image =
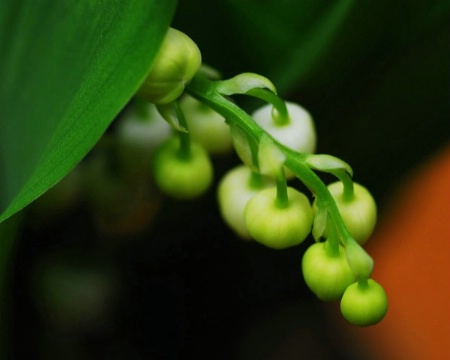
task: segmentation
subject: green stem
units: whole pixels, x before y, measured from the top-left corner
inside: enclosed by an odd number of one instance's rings
[[[276,182],[277,191],[276,195],[276,199],[275,203],[278,208],[286,208],[289,204],[288,194],[287,189],[287,182],[285,174],[284,176],[284,171],[282,167],[280,170],[280,175],[277,177]]]
[[[321,180],[316,173],[311,170],[302,160],[300,154],[290,149],[285,147],[286,153],[285,151],[286,157],[285,166],[289,168],[303,183],[313,194],[320,202],[320,206],[327,208],[330,219],[334,224],[336,233],[338,238],[344,246],[353,239],[352,238],[343,221],[335,201],[334,200],[327,187]]]
[[[249,180],[249,186],[254,189],[258,189],[262,187],[263,183],[263,176],[260,174],[254,171],[252,171]]]
[[[257,142],[258,142],[264,131],[261,127],[259,127],[247,113],[239,107],[215,91],[215,83],[205,78],[196,75],[186,87],[187,92],[219,113],[226,118],[229,123],[236,125],[247,134],[247,136]]]
[[[362,289],[367,289],[369,285],[368,284],[368,278],[364,278],[360,277],[362,278],[358,278],[358,287]]]
[[[180,146],[178,152],[178,156],[182,159],[189,159],[191,155],[191,140],[190,136],[187,122],[183,112],[178,102],[175,102],[175,107],[179,125],[187,130],[187,132],[183,132],[179,131],[178,134],[180,141]]]
[[[200,76],[195,76],[186,89],[190,94],[216,111],[226,118],[230,124],[238,125],[240,129],[246,133],[248,137],[259,143],[261,137],[265,131],[242,109],[215,91],[215,82],[209,80]],[[307,154],[297,152],[283,145],[271,137],[274,142],[286,156],[285,166],[289,168],[321,202],[321,206],[326,207],[333,223],[335,224],[337,235],[344,245],[350,241],[351,237],[343,222],[336,204],[326,186],[314,172],[306,165],[305,161]]]
[[[260,99],[265,101],[273,105],[274,110],[272,113],[272,117],[274,121],[277,126],[282,126],[290,124],[290,119],[286,104],[284,100],[270,90],[261,88],[255,88],[250,90],[246,94]]]
[[[336,233],[336,229],[334,223],[328,219],[327,222],[327,238],[325,242],[325,247],[328,255],[332,257],[336,257],[339,256],[339,238]]]
[[[339,254],[339,242],[329,238],[325,241],[324,245],[328,256],[333,257],[337,257]]]
[[[353,200],[354,196],[354,187],[353,182],[349,174],[345,171],[339,171],[334,173],[335,176],[342,182],[343,186],[343,198],[345,201],[349,201]]]

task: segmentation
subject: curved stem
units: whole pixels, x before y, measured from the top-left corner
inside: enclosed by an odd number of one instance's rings
[[[361,289],[367,289],[369,285],[368,284],[368,279],[366,278],[359,278],[358,281],[358,287]]]
[[[269,103],[273,106],[274,111],[272,113],[272,117],[274,121],[277,126],[281,126],[286,125],[290,123],[290,119],[287,107],[285,101],[277,95],[271,91],[266,89],[260,88],[255,88],[248,91],[245,95],[249,95],[260,99],[265,101]]]
[[[189,132],[183,132],[179,131],[178,134],[180,141],[180,146],[178,152],[178,156],[182,159],[189,159],[191,155],[191,143],[190,136]],[[189,131],[187,122],[181,107],[178,102],[175,102],[175,107],[177,116],[179,123],[179,125]]]
[[[284,171],[282,167],[280,170],[280,175],[277,177],[276,182],[276,186],[277,190],[276,195],[276,199],[275,203],[278,208],[286,208],[289,204],[289,202],[287,190],[287,182],[285,174],[284,176]]]
[[[263,179],[262,175],[254,171],[252,171],[249,180],[249,186],[254,189],[258,189],[262,187],[263,183]]]
[[[327,222],[327,238],[325,242],[325,247],[327,252],[329,256],[334,257],[340,256],[339,255],[339,238],[336,233],[336,230],[334,222],[333,222],[328,219]]]
[[[350,176],[347,172],[343,171],[337,171],[332,173],[342,182],[343,186],[343,199],[346,201],[351,201],[354,197],[354,185],[352,180]]]
[[[330,257],[335,257],[339,256],[339,242],[336,242],[329,238],[325,241],[324,245],[326,250],[327,255]]]
[[[307,154],[297,152],[283,145],[264,131],[245,111],[215,91],[215,83],[201,76],[195,76],[186,89],[190,94],[210,107],[225,117],[230,124],[238,125],[247,135],[250,138],[259,143],[261,137],[265,132],[286,156],[285,164],[305,185],[314,195],[321,202],[321,206],[326,207],[331,218],[330,220],[335,224],[337,236],[341,241],[344,246],[353,239],[344,224],[336,204],[326,186],[314,172],[306,165],[305,161]]]

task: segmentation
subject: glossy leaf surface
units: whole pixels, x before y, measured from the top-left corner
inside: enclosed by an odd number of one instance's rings
[[[46,1],[17,0],[0,2],[0,218],[1,222],[28,204],[57,182],[87,154],[114,118],[136,91],[148,71],[172,17],[176,4],[175,0],[160,1],[156,0],[134,1],[108,0],[95,1],[57,0]]]

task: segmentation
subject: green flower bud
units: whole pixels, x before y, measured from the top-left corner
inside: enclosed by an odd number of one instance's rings
[[[142,109],[138,109],[135,107],[129,109],[125,112],[124,116],[119,119],[116,132],[119,143],[128,146],[132,146],[141,149],[146,152],[151,152],[165,140],[169,137],[172,131],[170,126],[159,113],[155,105],[150,103],[144,103]]]
[[[245,224],[244,215],[244,211],[248,201],[256,195],[260,190],[270,187],[274,187],[275,183],[272,179],[265,177],[261,177],[256,181],[252,181],[252,172],[247,166],[241,165],[228,172],[221,180],[218,187],[218,202],[221,214],[227,225],[231,228],[241,237],[245,239],[250,239],[250,235]]]
[[[359,278],[363,278],[367,279],[371,276],[373,269],[374,265],[374,261],[354,239],[348,239],[345,245],[346,252],[347,258],[348,263],[354,274]]]
[[[313,120],[310,114],[298,104],[290,102],[286,102],[288,113],[288,121],[280,122],[275,119],[276,112],[270,103],[256,110],[252,115],[255,122],[260,126],[269,134],[278,141],[284,145],[296,151],[306,153],[313,153],[316,148],[317,137]],[[285,168],[285,175],[289,180],[295,176],[289,169]]]
[[[360,281],[349,286],[344,293],[340,305],[341,311],[345,319],[353,325],[366,326],[374,325],[383,319],[388,309],[388,300],[383,287],[373,280],[369,279],[366,281]]]
[[[299,105],[291,102],[286,102],[289,116],[289,122],[283,123],[277,123],[273,117],[273,107],[270,103],[264,106],[255,111],[252,115],[253,119],[274,138],[283,144],[299,152],[312,153],[315,151],[316,145],[316,133],[312,117],[308,112]]]
[[[276,249],[282,249],[294,246],[299,244],[305,240],[311,230],[313,219],[313,212],[308,199],[304,194],[288,186],[287,191],[289,200],[287,207],[279,207],[276,202],[277,192],[276,188],[271,188],[263,190],[253,197],[246,206],[244,215],[247,228],[252,238],[268,247]]]
[[[348,264],[344,248],[340,244],[337,252],[335,253],[325,247],[330,246],[325,242],[320,243],[316,243],[309,247],[305,253],[302,260],[302,268],[303,276],[307,285],[314,294],[320,299],[326,301],[331,301],[340,299],[348,286],[356,280]]]
[[[117,154],[122,171],[129,175],[138,177],[151,173],[148,165],[155,150],[159,145],[171,135],[172,131],[171,127],[161,116],[158,112],[155,105],[150,103],[145,102],[140,112],[134,107],[127,110],[123,117],[119,119],[116,130],[117,142]]]
[[[188,157],[182,156],[179,152],[179,137],[171,137],[159,147],[154,156],[153,163],[154,178],[156,183],[161,190],[168,195],[178,199],[191,199],[199,196],[205,192],[210,186],[213,180],[213,166],[205,149],[192,141],[190,147],[190,153]]]
[[[329,185],[328,188],[336,203],[345,225],[352,236],[359,244],[365,243],[372,233],[375,227],[377,219],[377,208],[374,199],[366,188],[356,183],[353,183],[354,189],[353,197],[347,198],[344,196],[342,183],[338,181]]]
[[[252,151],[252,147],[250,143],[251,139],[247,135],[238,125],[230,124],[230,131],[232,138],[232,142],[237,155],[243,163],[253,171],[258,172],[254,156],[254,155],[258,153]],[[254,149],[258,148],[257,142],[253,142]]]
[[[202,103],[198,101],[194,98],[186,95],[182,99],[180,104],[184,112],[187,121],[190,134],[193,140],[205,147],[207,151],[213,154],[221,154],[228,153],[232,148],[232,143],[230,129],[221,115]]]
[[[169,28],[164,40],[146,78],[138,91],[137,95],[155,104],[167,104],[177,99],[183,92],[186,85],[196,73],[200,67],[201,63],[201,54],[196,44],[185,34],[173,28]]]

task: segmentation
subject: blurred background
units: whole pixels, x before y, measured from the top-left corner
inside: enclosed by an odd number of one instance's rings
[[[238,239],[220,219],[214,186],[202,199],[179,203],[163,196],[153,187],[147,157],[143,156],[138,173],[124,180],[117,173],[117,151],[114,144],[119,118],[88,157],[56,187],[26,211],[11,270],[13,293],[11,317],[13,358],[66,359],[305,359],[448,359],[449,318],[444,305],[450,301],[448,255],[450,211],[448,146],[450,137],[450,1],[407,2],[342,0],[338,1],[258,0],[180,1],[172,26],[186,32],[200,47],[204,62],[220,70],[224,78],[243,72],[257,72],[271,79],[283,97],[301,104],[314,116],[318,137],[318,152],[336,155],[353,166],[355,180],[370,189],[379,206],[380,226],[367,247],[377,263],[374,275],[385,287],[392,304],[386,322],[367,330],[347,327],[340,318],[337,304],[323,304],[305,287],[300,270],[301,256],[312,239],[295,248],[278,251]],[[235,154],[214,157],[216,183],[227,170],[239,163]],[[249,112],[260,104],[242,97],[236,100]],[[408,307],[413,302],[422,308]],[[436,321],[422,322],[427,317]]]

